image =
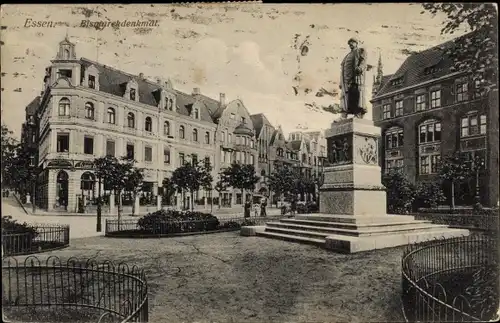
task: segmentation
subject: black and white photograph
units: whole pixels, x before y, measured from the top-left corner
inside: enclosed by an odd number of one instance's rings
[[[96,322],[221,323],[484,322],[500,320],[498,29],[498,4],[485,2],[327,3],[266,3],[259,1],[156,4],[1,4],[1,147],[2,322]]]

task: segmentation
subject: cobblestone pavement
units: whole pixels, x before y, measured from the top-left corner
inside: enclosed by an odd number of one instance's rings
[[[341,255],[311,246],[257,237],[241,237],[236,231],[205,235],[157,239],[117,239],[101,237],[73,239],[69,248],[51,253],[39,254],[40,258],[44,259],[53,254],[65,259],[74,256],[80,258],[97,257],[97,261],[109,259],[115,262],[124,262],[145,268],[149,287],[150,322],[375,322],[403,321],[400,308],[400,263],[402,249],[396,248],[351,255]]]

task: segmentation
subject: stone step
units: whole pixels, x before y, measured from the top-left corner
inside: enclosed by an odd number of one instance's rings
[[[415,221],[414,216],[398,215],[389,215],[367,216],[338,215],[315,213],[317,214],[306,214],[296,215],[294,219],[301,220],[305,220],[327,222],[350,223],[363,224],[376,223],[397,222]]]
[[[262,236],[267,238],[271,238],[288,241],[309,244],[311,244],[319,246],[324,246],[325,242],[325,239],[311,238],[306,237],[302,236],[298,236],[290,234],[285,234],[273,232],[263,231],[265,232],[257,232],[256,235],[258,236]]]
[[[433,222],[429,220],[417,220],[399,221],[389,222],[367,223],[347,223],[341,222],[319,221],[312,220],[290,219],[280,219],[280,222],[294,224],[310,226],[319,227],[329,227],[345,229],[367,228],[374,227],[379,227],[396,226],[405,225],[426,224],[430,224]]]
[[[318,239],[324,239],[324,238],[333,233],[324,232],[320,232],[309,230],[305,230],[286,228],[276,227],[270,226],[266,226],[265,232],[270,232],[284,234],[288,234],[298,236],[311,238]]]
[[[441,230],[448,227],[447,225],[437,225],[425,223],[421,224],[414,224],[395,226],[388,226],[372,228],[362,229],[355,228],[347,229],[328,227],[309,226],[286,223],[274,222],[267,222],[266,231],[292,232],[294,234],[298,234],[306,236],[321,236],[325,237],[334,234],[341,234],[351,236],[369,236],[393,234],[411,233],[417,231],[428,231]]]

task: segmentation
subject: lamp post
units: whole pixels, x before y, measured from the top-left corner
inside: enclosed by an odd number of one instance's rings
[[[101,199],[101,183],[102,181],[101,176],[99,176],[98,181],[98,191],[97,210],[97,217],[96,230],[97,232],[101,232],[102,231],[102,227],[101,212],[102,212],[101,205],[102,204]]]
[[[476,182],[475,197],[476,203],[481,203],[480,200],[480,187],[479,174],[481,169],[484,165],[484,162],[482,158],[477,158],[475,167],[476,169]]]

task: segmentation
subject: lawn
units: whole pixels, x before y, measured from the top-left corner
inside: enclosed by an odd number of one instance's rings
[[[39,255],[42,260],[53,254],[65,259],[74,256],[80,258],[96,257],[98,261],[109,260],[137,265],[145,269],[149,288],[149,322],[363,322],[379,322],[402,321],[400,303],[401,273],[400,264],[403,248],[394,248],[349,255],[339,254],[312,246],[256,237],[241,237],[238,232],[226,232],[216,234],[156,239],[119,239],[100,237],[73,239],[69,248]]]

